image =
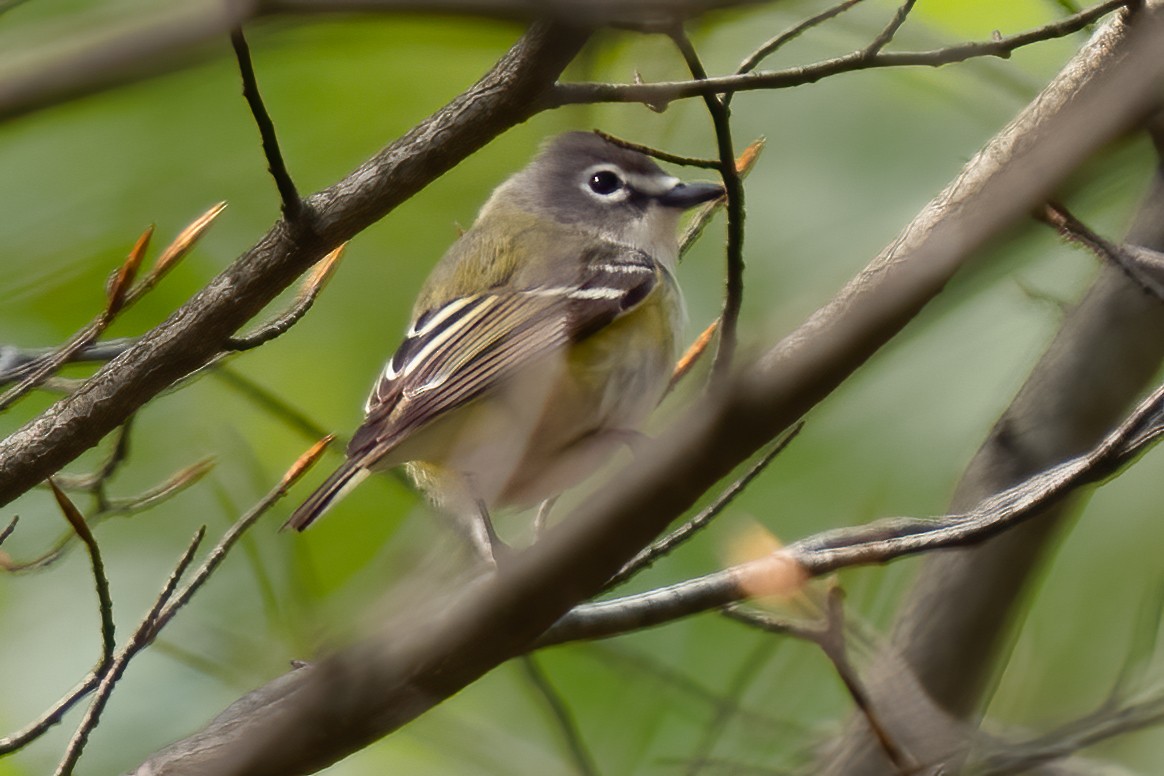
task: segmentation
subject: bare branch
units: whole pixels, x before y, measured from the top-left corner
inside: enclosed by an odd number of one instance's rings
[[[1132,281],[1159,300],[1164,301],[1164,254],[1134,245],[1117,245],[1101,237],[1072,215],[1063,205],[1049,202],[1042,210],[1037,212],[1036,216],[1058,230],[1066,238],[1090,250],[1102,260],[1118,268]]]
[[[178,582],[191,562],[205,534],[205,526],[197,532],[181,557],[156,600],[124,647],[116,656],[107,670],[95,685],[96,691],[90,705],[69,742],[53,776],[67,776],[71,774],[87,742],[88,737],[95,728],[113,690],[134,656],[151,641],[156,632],[155,624],[158,614],[172,595]]]
[[[293,304],[281,315],[252,332],[240,337],[232,337],[227,340],[227,348],[234,351],[242,351],[255,348],[274,339],[290,330],[312,307],[316,299],[334,272],[346,248],[347,243],[343,243],[323,258],[305,280]]]
[[[650,544],[629,561],[607,584],[607,588],[617,587],[679,546],[705,527],[728,507],[734,500],[791,443],[803,427],[803,423],[798,423],[787,432],[738,479],[720,493],[711,504],[670,534]]]
[[[726,94],[753,90],[787,88],[813,83],[834,75],[871,69],[895,67],[937,67],[983,57],[1007,57],[1016,50],[1025,46],[1070,35],[1118,9],[1134,4],[1135,0],[1108,0],[1077,14],[1028,31],[987,41],[967,43],[926,51],[900,52],[881,52],[867,58],[862,50],[809,65],[774,71],[761,71],[689,81],[660,82],[647,84],[579,83],[559,84],[548,97],[548,107],[603,102],[632,102],[652,106],[664,105],[674,100],[714,94]]]
[[[863,55],[868,58],[874,57],[887,45],[892,41],[898,31],[907,19],[917,0],[906,0],[903,4],[899,7],[890,21],[874,40],[862,50]]]
[[[824,22],[837,16],[855,6],[864,0],[845,0],[797,24],[761,45],[740,64],[737,69],[737,74],[743,74],[753,71],[760,63],[764,59],[808,30]]]
[[[843,603],[844,599],[842,588],[834,585],[828,591],[823,614],[823,626],[814,628],[776,619],[765,613],[744,609],[735,605],[725,608],[723,613],[730,618],[747,625],[778,635],[790,635],[817,645],[830,661],[860,712],[864,716],[889,760],[901,774],[916,774],[920,764],[901,748],[882,723],[872,697],[847,656]]]
[[[721,163],[717,160],[678,155],[660,149],[626,140],[601,130],[594,129],[594,133],[614,145],[647,155],[668,163],[705,169],[718,170]]]
[[[1084,486],[1106,479],[1128,464],[1164,434],[1164,386],[1160,387],[1092,451],[1052,468],[987,499],[968,512],[931,519],[899,517],[881,519],[868,524],[831,530],[795,542],[767,557],[645,593],[577,606],[551,627],[536,641],[539,647],[576,640],[602,638],[657,625],[763,594],[774,582],[783,587],[790,566],[814,577],[857,565],[881,564],[925,551],[977,543],[1018,524]]]
[[[710,92],[702,95],[715,130],[719,160],[718,166],[727,196],[726,288],[723,309],[719,321],[719,344],[712,370],[713,379],[722,380],[729,373],[736,346],[738,323],[743,298],[744,192],[742,178],[737,168],[731,132],[730,109],[726,101]],[[699,81],[707,79],[707,73],[693,45],[681,28],[674,28],[671,36],[695,79]]]
[[[84,517],[61,489],[50,478],[49,485],[62,512],[73,529],[85,545],[89,555],[94,584],[98,596],[102,641],[102,654],[95,671],[102,674],[111,662],[116,645],[113,606],[109,585],[99,547]]]
[[[180,68],[211,54],[215,43],[252,14],[252,2],[223,3],[212,0],[193,0],[189,2],[144,9],[133,17],[74,36],[57,44],[42,46],[0,66],[0,122],[56,104]]]
[[[207,458],[179,470],[162,482],[143,492],[128,498],[102,498],[103,508],[88,518],[87,523],[90,529],[112,517],[131,515],[150,509],[182,492],[196,483],[213,469],[214,459]],[[63,533],[45,552],[26,560],[16,560],[0,557],[0,569],[14,573],[20,573],[41,570],[58,561],[73,544],[79,535],[74,530]]]
[[[6,503],[54,473],[117,426],[149,399],[218,356],[230,337],[306,269],[331,250],[378,219],[497,134],[531,115],[540,96],[585,40],[584,31],[537,24],[479,82],[337,184],[307,199],[313,234],[293,233],[280,221],[261,240],[165,322],[140,339],[131,349],[103,368],[82,387],[0,443],[0,503]]]
[[[248,44],[241,27],[231,31],[230,39],[237,59],[243,86],[243,93],[260,133],[263,150],[268,162],[268,170],[274,179],[282,201],[282,211],[287,222],[295,222],[302,213],[303,203],[283,159],[278,142],[274,125],[260,95]]]

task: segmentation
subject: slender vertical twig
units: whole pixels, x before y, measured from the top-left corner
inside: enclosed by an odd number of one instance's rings
[[[891,19],[874,40],[869,43],[862,51],[862,56],[866,58],[873,58],[887,45],[891,42],[898,31],[905,22],[913,8],[917,0],[907,0],[899,7]]]
[[[155,623],[159,613],[172,596],[179,580],[192,561],[195,553],[205,535],[205,527],[201,527],[195,535],[183,554],[163,589],[123,649],[117,655],[98,684],[92,702],[69,742],[53,776],[68,776],[72,774],[90,735],[95,728],[113,690],[134,656],[151,641],[156,633]]]
[[[743,290],[744,191],[741,176],[736,167],[731,130],[729,105],[718,96],[710,93],[702,95],[715,130],[719,160],[719,169],[727,195],[727,273],[725,299],[721,318],[719,346],[713,366],[712,381],[721,382],[727,376],[736,347],[738,323],[742,302]],[[683,57],[694,79],[699,81],[708,79],[707,73],[693,45],[681,27],[671,31],[672,38]]]
[[[241,29],[237,28],[231,32],[231,41],[238,62],[244,95],[258,128],[269,171],[274,179],[282,201],[282,209],[287,222],[295,223],[303,212],[303,202],[287,169],[280,150],[273,123],[260,95],[248,45]]]

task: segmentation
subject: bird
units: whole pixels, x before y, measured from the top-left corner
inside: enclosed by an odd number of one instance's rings
[[[553,498],[589,476],[633,437],[667,390],[686,316],[676,276],[679,217],[687,209],[725,196],[722,185],[705,182],[686,183],[664,171],[652,158],[595,132],[573,131],[548,139],[528,165],[496,187],[473,222],[440,259],[419,292],[407,332],[376,381],[365,406],[365,418],[348,443],[345,460],[294,512],[283,527],[303,531],[371,472],[402,466],[439,511],[455,516],[485,560],[495,556],[500,544],[489,517],[496,508],[527,508]]]

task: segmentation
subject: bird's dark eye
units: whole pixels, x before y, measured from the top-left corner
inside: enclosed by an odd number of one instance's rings
[[[588,182],[589,188],[595,193],[602,196],[607,196],[614,193],[623,187],[624,183],[622,179],[614,172],[607,170],[601,170],[592,174]]]

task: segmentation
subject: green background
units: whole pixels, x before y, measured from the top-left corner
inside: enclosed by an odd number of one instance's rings
[[[190,257],[115,326],[112,335],[133,335],[156,325],[267,230],[279,206],[225,39],[202,65],[0,124],[0,343],[32,347],[59,343],[102,308],[104,283],[146,224],[157,223],[156,247],[219,199],[230,205]],[[1065,303],[1076,298],[1095,272],[1095,261],[1030,223],[995,244],[904,332],[810,416],[801,437],[707,534],[632,583],[639,590],[722,568],[726,543],[754,520],[784,541],[881,516],[940,514],[960,472],[1053,334]],[[856,73],[789,90],[740,94],[733,103],[737,144],[764,135],[769,146],[749,180],[743,351],[762,349],[796,326],[870,259],[1065,62],[1085,38],[1080,34],[997,59],[941,68]],[[205,589],[126,674],[82,759],[79,773],[115,773],[198,726],[242,693],[376,621],[378,594],[439,555],[449,536],[400,481],[376,477],[305,536],[275,532],[304,487],[260,522]],[[694,761],[707,759],[701,773],[765,773],[803,761],[850,711],[850,701],[827,662],[811,645],[761,635],[710,614],[614,641],[548,650],[537,657],[567,702],[601,773],[690,773]],[[287,335],[229,366],[329,431],[348,433],[359,423],[365,393],[404,329],[412,298],[431,266],[504,175],[524,164],[543,137],[567,129],[596,127],[682,153],[713,155],[714,139],[702,102],[693,99],[657,115],[640,106],[575,107],[541,115],[504,135],[357,238],[312,312]],[[518,27],[439,16],[268,19],[247,28],[261,87],[293,176],[304,193],[327,186],[477,79],[521,33]],[[989,712],[994,731],[1038,731],[1080,715],[1099,704],[1120,667],[1138,614],[1159,589],[1163,539],[1159,450],[1095,494],[1038,582],[1038,594]],[[213,374],[151,403],[137,418],[130,460],[111,484],[114,495],[136,494],[207,455],[218,463],[203,482],[151,511],[99,527],[122,637],[133,630],[199,524],[215,536],[265,492],[313,439]],[[331,774],[571,774],[558,731],[518,665],[505,665],[403,731],[325,771]],[[0,576],[0,732],[25,725],[84,675],[99,653],[98,619],[87,558],[75,549],[46,572]],[[1146,140],[1132,136],[1090,163],[1061,195],[1089,225],[1112,237],[1122,234],[1155,160]],[[1050,0],[921,3],[894,46],[921,49],[1040,25],[1064,13]],[[0,14],[0,64],[141,11],[146,3],[35,1]],[[755,46],[823,5],[800,2],[716,15],[690,29],[711,73],[729,72]],[[684,67],[666,38],[609,33],[596,38],[567,77],[619,81],[682,78]],[[808,62],[861,47],[879,31],[894,6],[872,1],[788,47],[765,67]],[[883,629],[917,568],[912,561],[841,574],[855,619]],[[718,219],[681,269],[694,335],[718,313],[722,288],[722,223]],[[1,511],[22,521],[2,550],[17,560],[38,554],[66,528],[49,494],[39,489]],[[0,763],[0,776],[49,773],[81,715],[76,709],[50,734]],[[1095,753],[1149,774],[1164,757],[1162,735],[1150,730],[1102,746]],[[7,434],[49,405],[52,396],[37,393],[0,418]],[[660,424],[684,405],[682,394],[662,409]],[[501,530],[520,533],[523,518],[508,518]]]

